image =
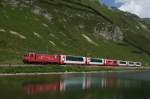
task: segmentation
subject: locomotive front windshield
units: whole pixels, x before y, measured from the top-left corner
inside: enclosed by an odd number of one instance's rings
[[[91,62],[103,63],[101,62],[103,62],[102,59],[92,58],[91,57]]]
[[[66,61],[83,61],[83,57],[71,56],[66,56]]]

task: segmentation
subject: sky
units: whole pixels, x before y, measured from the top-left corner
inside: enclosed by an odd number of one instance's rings
[[[109,6],[111,6],[120,7],[122,3],[118,3],[120,2],[116,3],[115,0],[101,0],[103,3]]]
[[[132,13],[136,14],[137,15],[142,18],[150,18],[150,0],[99,0],[101,1],[105,4],[109,6],[117,7],[118,9]]]

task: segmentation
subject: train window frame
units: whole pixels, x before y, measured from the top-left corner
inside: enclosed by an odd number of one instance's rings
[[[103,59],[99,58],[91,58],[91,62],[99,63],[103,63]],[[93,60],[97,60],[98,61],[93,61]]]
[[[66,59],[64,60],[69,61],[74,61],[79,62],[83,62],[84,60],[82,56],[66,56]]]
[[[141,63],[137,62],[136,65],[141,65]]]
[[[134,65],[134,62],[130,62],[128,63]]]
[[[118,63],[123,64],[127,64],[127,62],[125,61],[121,61]]]

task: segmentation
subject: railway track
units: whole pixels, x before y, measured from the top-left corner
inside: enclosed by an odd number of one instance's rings
[[[36,66],[34,67],[42,66],[44,65],[40,64],[39,65],[37,64],[0,64],[0,67],[32,67]]]
[[[0,67],[33,67],[46,66],[51,66],[49,64],[45,65],[46,64],[0,64]],[[115,66],[117,67],[111,66],[86,66],[90,68],[97,67],[107,68],[111,68],[124,69],[132,69],[130,70],[134,69],[137,69],[150,70],[150,67],[121,67]],[[60,65],[63,67],[71,66],[73,65],[66,65],[68,66],[64,65]],[[79,67],[80,67],[80,66],[79,65]],[[85,67],[85,66],[84,65],[84,67]]]

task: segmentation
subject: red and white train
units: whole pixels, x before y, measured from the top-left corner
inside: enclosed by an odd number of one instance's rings
[[[29,53],[23,56],[23,62],[26,63],[30,63],[28,64],[34,63],[39,64],[37,63],[48,64],[52,64],[52,63],[64,65],[67,64],[83,65],[100,66],[125,66],[134,67],[138,67],[142,66],[142,63],[140,62],[126,61],[114,59],[110,59],[106,58],[108,59],[101,58],[85,57],[81,56],[67,55],[55,55],[47,54],[33,53]]]

